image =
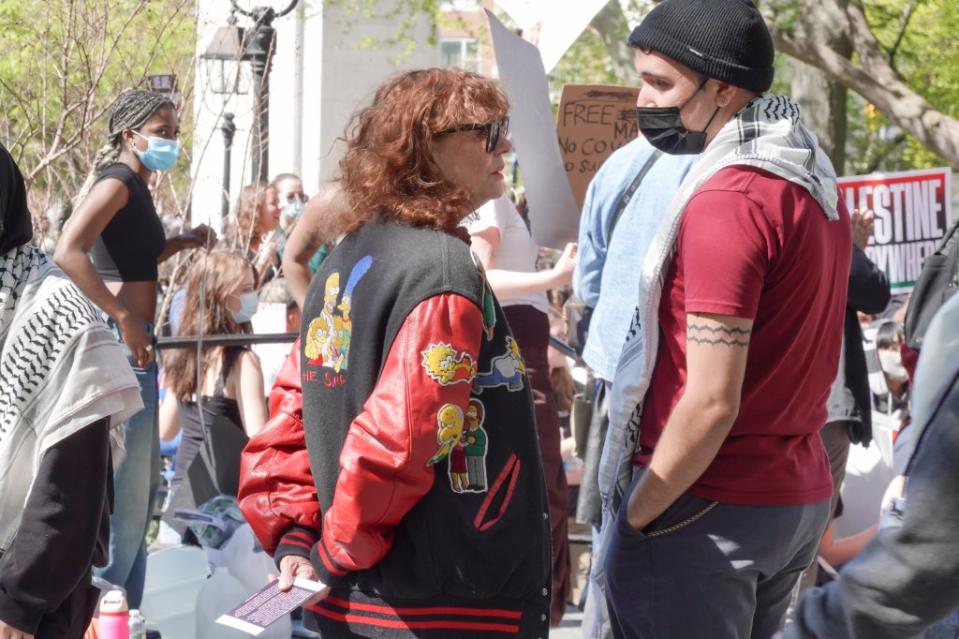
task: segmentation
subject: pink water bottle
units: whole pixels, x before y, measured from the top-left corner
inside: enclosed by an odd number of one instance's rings
[[[102,598],[100,602],[98,624],[98,636],[102,639],[129,639],[129,629],[128,606],[123,591],[116,589],[107,592]]]

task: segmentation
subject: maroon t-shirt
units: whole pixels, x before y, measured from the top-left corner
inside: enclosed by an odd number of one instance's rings
[[[646,466],[669,416],[684,390],[686,375],[686,313],[710,313],[754,320],[738,417],[712,463],[690,490],[695,495],[727,503],[770,505],[813,503],[830,497],[832,489],[828,460],[818,433],[826,418],[826,401],[838,367],[852,246],[849,216],[840,198],[840,220],[830,222],[815,199],[803,187],[753,167],[733,167],[720,170],[689,200],[681,221],[675,257],[665,279],[659,314],[661,340],[640,426],[640,447],[633,461]]]

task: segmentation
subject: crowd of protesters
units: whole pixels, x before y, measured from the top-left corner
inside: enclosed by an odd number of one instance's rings
[[[230,495],[276,565],[281,590],[299,577],[320,580],[325,588],[301,612],[308,628],[324,637],[546,637],[570,604],[585,606],[584,637],[603,638],[937,637],[951,631],[959,604],[959,552],[951,537],[959,511],[950,482],[957,470],[959,308],[952,299],[928,327],[921,352],[910,347],[885,274],[865,255],[874,222],[870,211],[849,211],[839,196],[835,170],[790,98],[772,95],[774,48],[764,19],[751,0],[664,0],[627,37],[636,54],[639,138],[612,154],[589,185],[577,242],[546,252],[533,239],[526,203],[507,192],[504,174],[510,149],[508,100],[495,81],[461,70],[420,69],[392,77],[352,117],[338,179],[311,199],[292,172],[243,188],[222,238],[204,224],[169,237],[155,209],[150,184],[177,162],[179,122],[175,104],[160,94],[132,89],[117,97],[107,124],[107,140],[50,257],[34,246],[23,178],[5,148],[0,154],[0,639],[84,637],[98,604],[92,577],[123,588],[131,609],[143,602],[149,524],[160,510],[165,543],[200,543],[176,513]],[[293,346],[184,346],[157,353],[157,336],[249,335],[256,329],[299,334]],[[585,576],[570,556],[570,525],[575,520],[590,530],[591,564]],[[177,441],[168,490],[158,502],[161,442]],[[196,252],[184,270],[162,283],[159,264],[183,250]],[[549,348],[551,336],[579,352]]]

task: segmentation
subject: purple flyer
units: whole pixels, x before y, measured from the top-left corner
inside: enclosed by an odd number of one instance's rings
[[[217,623],[243,631],[254,636],[261,634],[267,627],[299,607],[326,587],[320,582],[297,578],[289,591],[281,592],[278,587],[278,581],[271,582],[230,611],[217,619]]]

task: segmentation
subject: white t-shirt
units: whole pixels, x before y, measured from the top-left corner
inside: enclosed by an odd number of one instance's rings
[[[472,217],[467,219],[466,227],[472,235],[493,228],[498,229],[500,234],[500,244],[494,256],[494,268],[498,270],[522,272],[536,272],[536,264],[539,248],[532,238],[521,216],[507,196],[504,195],[480,207]],[[496,296],[502,306],[530,305],[543,312],[548,312],[549,304],[545,290],[516,297]]]

